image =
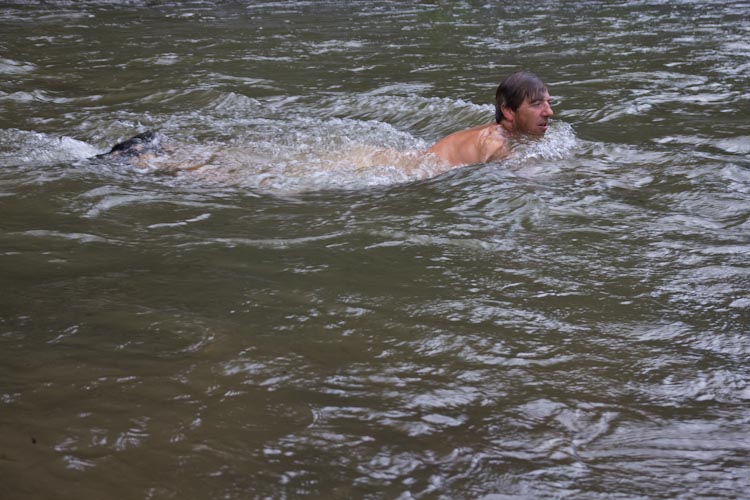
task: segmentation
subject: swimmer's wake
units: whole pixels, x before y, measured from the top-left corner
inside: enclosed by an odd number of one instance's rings
[[[330,189],[356,189],[365,187],[401,184],[432,178],[457,168],[442,163],[433,155],[425,154],[423,144],[416,140],[400,145],[404,150],[364,143],[347,143],[326,147],[313,142],[315,136],[308,142],[281,143],[274,141],[249,142],[241,139],[232,144],[223,143],[191,144],[175,143],[161,132],[149,130],[112,146],[107,152],[90,157],[96,161],[134,168],[138,171],[161,174],[202,183],[243,186],[248,189],[288,192],[311,191]],[[511,154],[501,161],[505,170],[512,171],[546,160],[557,160],[567,155],[576,147],[577,140],[571,125],[557,121],[551,124],[549,132],[540,140],[520,141],[511,144]]]

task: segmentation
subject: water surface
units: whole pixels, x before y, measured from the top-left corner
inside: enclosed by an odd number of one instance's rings
[[[750,257],[749,2],[553,2],[508,6],[487,2],[211,2],[5,2],[0,8],[0,272],[0,481],[8,498],[738,498],[750,489]],[[407,172],[382,150],[410,155],[454,130],[489,122],[496,83],[515,69],[531,69],[549,83],[557,119],[543,141],[524,145],[507,161],[452,170]],[[182,168],[140,167],[91,157],[146,129],[162,132]]]

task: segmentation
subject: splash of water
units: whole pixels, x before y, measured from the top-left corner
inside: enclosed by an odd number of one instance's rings
[[[249,144],[240,139],[229,145],[220,143],[196,144],[172,144],[168,155],[141,159],[131,164],[138,170],[173,174],[182,181],[231,185],[267,191],[305,191],[325,189],[353,189],[417,181],[437,176],[452,169],[424,153],[428,143],[381,122],[332,119],[317,125],[317,130],[303,129],[273,137],[263,137]],[[564,123],[557,123],[550,127],[549,133],[541,140],[515,144],[513,155],[499,164],[510,169],[518,169],[538,160],[560,159],[571,153],[577,143],[572,127]]]

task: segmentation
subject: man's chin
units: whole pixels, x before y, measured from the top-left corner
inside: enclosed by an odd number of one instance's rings
[[[540,138],[544,136],[547,130],[547,129],[546,125],[545,127],[539,127],[533,130],[528,131],[527,130],[526,135],[533,137]]]

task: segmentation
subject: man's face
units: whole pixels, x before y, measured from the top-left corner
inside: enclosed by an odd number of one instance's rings
[[[519,133],[536,136],[542,136],[547,132],[549,118],[554,114],[551,107],[550,98],[549,94],[546,90],[543,94],[534,99],[526,98],[515,112],[511,111],[513,117],[512,124],[513,131]]]

